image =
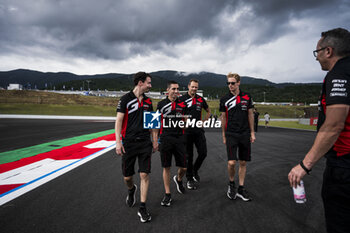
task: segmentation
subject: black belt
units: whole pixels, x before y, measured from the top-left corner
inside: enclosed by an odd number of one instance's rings
[[[161,137],[172,137],[179,138],[185,135],[183,134],[162,134]]]
[[[150,139],[148,138],[135,138],[131,139],[125,139],[122,141],[127,142],[139,142],[150,141]]]

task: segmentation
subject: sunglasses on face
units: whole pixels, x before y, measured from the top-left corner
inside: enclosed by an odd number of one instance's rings
[[[227,82],[227,85],[231,85],[229,84],[234,85],[237,83],[235,82]]]

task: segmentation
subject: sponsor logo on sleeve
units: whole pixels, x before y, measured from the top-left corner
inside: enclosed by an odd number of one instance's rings
[[[329,95],[331,97],[337,97],[335,96],[342,97],[347,97],[348,93],[347,94],[347,89],[345,85],[347,84],[347,80],[339,79],[333,79],[332,82],[333,86]]]

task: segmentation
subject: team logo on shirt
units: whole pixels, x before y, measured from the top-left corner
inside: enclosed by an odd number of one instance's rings
[[[186,102],[188,108],[190,108],[191,107],[193,102],[192,99],[193,98],[190,98],[184,101]]]
[[[162,107],[160,111],[163,113],[163,116],[166,116],[171,113],[172,108],[172,104],[171,102],[167,104],[163,107]]]
[[[138,102],[136,98],[127,103],[127,107],[128,111],[129,114],[133,112],[138,110]]]
[[[161,114],[158,110],[155,112],[146,112],[146,110],[143,114],[143,128],[146,129],[160,129],[161,125]]]
[[[237,103],[236,96],[235,96],[226,101],[225,105],[227,108],[227,110],[229,110],[234,107],[236,106],[236,101]]]

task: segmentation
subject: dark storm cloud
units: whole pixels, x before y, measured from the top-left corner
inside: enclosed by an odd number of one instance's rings
[[[332,1],[326,0],[300,0],[296,1],[284,0],[266,0],[262,1],[256,0],[240,0],[237,7],[230,7],[228,11],[234,14],[243,9],[247,12],[243,14],[237,19],[237,24],[228,25],[228,28],[231,27],[237,35],[235,39],[242,36],[249,36],[248,41],[253,44],[262,44],[271,42],[284,35],[293,33],[297,29],[290,23],[294,20],[318,18],[325,24],[324,26],[335,27],[331,24],[327,25],[330,22],[334,22],[335,17],[344,26],[349,24],[345,23],[350,19],[349,13],[344,18],[343,15],[350,10],[350,1],[346,0],[336,0]]]
[[[62,1],[46,0],[39,1],[1,0],[0,5],[0,49],[3,53],[21,46],[36,46],[81,57],[92,56],[110,59],[123,59],[136,54],[146,55],[153,50],[163,51],[170,56],[177,56],[166,47],[181,43],[193,38],[218,40],[224,49],[226,43],[238,42],[242,40],[252,44],[261,44],[270,42],[287,33],[292,33],[294,29],[289,21],[305,17],[325,17],[315,15],[330,10],[328,15],[336,15],[335,11],[349,9],[349,0],[305,0],[301,1],[279,0],[239,0],[188,0],[184,1],[176,0],[150,0],[146,1],[112,0],[93,1],[89,0]],[[233,21],[224,19],[237,14],[237,19]],[[349,20],[349,14],[346,18],[337,20]]]
[[[33,42],[42,46],[51,46],[51,43],[66,41],[66,49],[73,52],[91,54],[104,57],[119,58],[126,56],[131,52],[135,52],[135,48],[139,45],[146,47],[162,42],[169,44],[176,44],[194,37],[211,37],[216,28],[212,23],[214,18],[221,12],[228,2],[223,0],[217,1],[196,1],[192,0],[186,1],[165,1],[161,0],[151,1],[116,1],[112,0],[100,1],[41,1],[34,4],[21,1],[4,1],[1,5],[0,18],[1,42],[6,43],[28,45]],[[125,47],[126,43],[130,45]]]

